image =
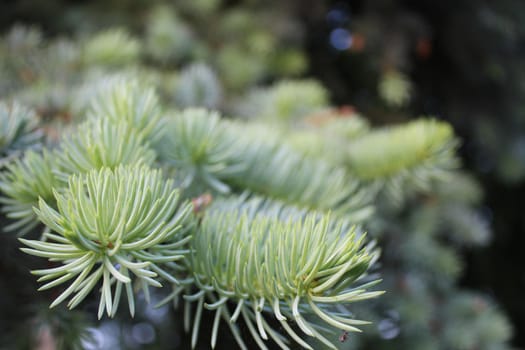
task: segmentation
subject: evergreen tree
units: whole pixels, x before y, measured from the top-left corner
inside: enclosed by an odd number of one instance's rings
[[[97,29],[120,10],[132,19],[133,6],[112,6],[98,22],[89,18],[72,37],[45,38],[36,28],[16,26],[4,35],[1,43],[0,68],[6,77],[0,88],[4,101],[0,106],[0,182],[4,251],[2,255],[2,322],[6,322],[3,343],[7,348],[170,349],[181,347],[219,348],[466,349],[507,349],[512,330],[509,321],[488,296],[458,287],[462,267],[461,254],[466,248],[489,243],[491,231],[479,211],[483,190],[462,168],[457,155],[459,141],[450,125],[428,115],[409,122],[375,128],[352,108],[330,106],[328,91],[316,80],[290,79],[304,69],[304,56],[287,44],[299,38],[286,37],[278,26],[265,26],[272,12],[254,19],[249,11],[259,7],[251,3],[226,7],[213,1],[184,1],[176,8],[163,4],[149,8],[148,15],[129,32],[123,26]],[[406,106],[410,82],[401,72],[388,71],[378,89],[392,109]],[[283,76],[289,78],[263,86],[257,84]],[[194,25],[211,19],[217,26]],[[72,8],[64,18],[73,18],[78,9]]]

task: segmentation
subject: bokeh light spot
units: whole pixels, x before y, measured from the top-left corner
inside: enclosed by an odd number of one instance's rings
[[[330,34],[330,42],[332,46],[336,49],[341,51],[346,50],[350,48],[352,43],[352,37],[349,31],[345,29],[341,28],[338,28],[333,30]]]
[[[132,336],[135,341],[140,344],[149,344],[155,341],[156,336],[155,331],[155,330],[152,325],[148,323],[143,322],[137,324],[133,326],[132,331]]]

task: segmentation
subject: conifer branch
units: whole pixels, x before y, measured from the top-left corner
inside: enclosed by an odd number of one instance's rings
[[[103,65],[114,66],[131,63],[137,60],[140,52],[140,46],[138,41],[134,38],[125,30],[121,28],[113,28],[101,32],[89,39],[85,44],[83,48],[83,60],[85,65]]]
[[[398,202],[413,189],[427,191],[435,180],[445,180],[451,175],[451,171],[458,167],[459,161],[455,154],[458,143],[449,124],[432,119],[420,119],[400,126],[374,131],[348,144],[348,154],[347,163],[352,173],[356,174],[359,178],[379,184],[394,201]]]
[[[4,158],[16,151],[20,151],[33,146],[39,142],[43,136],[41,131],[37,129],[39,121],[35,113],[17,103],[12,103],[0,102],[0,167],[4,162]]]
[[[68,281],[74,280],[52,303],[51,307],[56,306],[69,297],[68,308],[75,308],[102,281],[98,317],[105,311],[110,317],[116,314],[123,287],[126,291],[130,313],[134,314],[135,309],[134,296],[131,286],[133,280],[140,281],[143,289],[162,286],[156,278],[162,270],[154,258],[172,256],[171,260],[177,260],[185,253],[184,244],[179,247],[180,253],[173,257],[173,245],[185,240],[189,230],[183,230],[181,226],[191,212],[190,204],[179,202],[179,194],[170,180],[165,181],[159,171],[140,166],[126,167],[120,166],[113,170],[106,168],[79,175],[74,175],[70,178],[67,191],[54,193],[57,204],[57,211],[41,198],[39,202],[39,208],[35,210],[40,220],[52,230],[46,242],[20,239],[28,248],[21,249],[28,254],[44,257],[61,265],[47,269],[34,270],[33,274],[40,276],[39,281],[46,282],[39,290],[49,289]],[[168,252],[162,252],[164,244]]]
[[[139,164],[151,165],[155,159],[156,155],[142,135],[138,133],[125,122],[118,122],[101,118],[92,118],[79,125],[75,132],[64,137],[60,145],[59,150],[55,152],[57,160],[57,168],[55,172],[63,182],[67,182],[69,176],[73,174],[84,173],[94,169],[100,169],[104,167],[115,168],[120,165]]]
[[[330,305],[350,303],[379,296],[383,292],[367,292],[377,281],[369,281],[357,287],[356,281],[362,280],[370,266],[376,259],[377,252],[364,245],[365,235],[346,223],[336,221],[328,215],[287,207],[277,203],[269,204],[256,199],[250,201],[216,202],[205,215],[194,237],[190,264],[195,281],[201,292],[185,299],[198,302],[209,309],[229,314],[227,300],[238,304],[229,321],[236,322],[240,314],[260,348],[265,349],[264,341],[271,336],[281,348],[287,349],[277,332],[265,320],[265,314],[273,313],[290,337],[306,348],[311,348],[290,328],[289,321],[295,322],[303,333],[316,338],[324,339],[318,331],[318,324],[310,321],[311,316],[316,316],[329,326],[350,331],[360,331],[356,326],[367,324],[340,314]],[[232,210],[232,206],[237,206],[237,210]]]
[[[220,193],[228,193],[230,189],[223,179],[239,173],[245,166],[239,158],[240,149],[236,135],[229,130],[227,121],[221,120],[217,112],[211,112],[204,109],[188,109],[174,115],[169,119],[166,136],[162,143],[160,153],[167,162],[183,173],[183,187],[195,186],[200,187],[204,185]]]
[[[53,154],[44,149],[42,155],[33,151],[27,151],[21,159],[16,159],[5,166],[5,170],[0,173],[0,191],[3,195],[0,198],[0,203],[2,203],[2,212],[6,213],[7,217],[13,219],[13,223],[3,227],[4,231],[9,232],[15,232],[20,236],[24,235],[36,227],[39,223],[32,207],[37,206],[40,198],[46,201],[55,208],[55,200],[53,194],[53,189],[60,184],[59,180],[53,171],[56,165],[56,159]]]
[[[197,183],[223,194],[230,192],[231,188],[238,188],[316,210],[332,210],[343,215],[349,215],[354,222],[362,221],[372,213],[370,190],[360,187],[360,182],[351,176],[341,167],[336,167],[324,161],[305,156],[280,142],[274,135],[264,133],[248,124],[221,119],[218,114],[201,109],[188,109],[180,114],[174,115],[168,122],[169,127],[160,151],[164,159],[173,164],[175,168],[183,171],[185,178],[184,187]]]
[[[124,122],[148,141],[153,142],[157,140],[163,135],[164,123],[161,113],[158,97],[154,89],[150,86],[143,86],[135,79],[129,79],[121,78],[116,81],[107,81],[111,86],[107,89],[103,89],[103,93],[93,99],[89,116],[93,119],[100,118],[107,119],[116,124]]]

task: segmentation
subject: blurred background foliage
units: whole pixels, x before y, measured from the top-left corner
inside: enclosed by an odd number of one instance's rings
[[[525,189],[525,84],[524,50],[525,46],[525,3],[518,1],[401,1],[373,0],[324,3],[316,10],[308,11],[312,6],[304,5],[302,14],[309,36],[307,49],[310,59],[311,72],[329,86],[334,100],[344,104],[348,102],[377,123],[405,120],[408,115],[427,114],[436,115],[451,122],[463,141],[460,150],[465,164],[481,180],[485,193],[483,214],[490,221],[495,233],[491,245],[467,254],[462,284],[481,289],[498,298],[514,321],[517,330],[525,329],[525,306],[521,292],[524,286],[523,261],[520,256],[524,241],[525,224],[522,201]],[[525,346],[524,332],[517,331],[515,335],[516,345]],[[322,7],[324,16],[317,15]]]
[[[342,131],[355,138],[373,126],[403,122],[422,115],[432,115],[451,123],[461,140],[460,151],[463,162],[479,183],[469,175],[459,174],[445,186],[435,188],[427,196],[405,199],[402,205],[396,205],[396,191],[385,191],[386,203],[369,229],[381,241],[383,252],[381,271],[389,294],[376,304],[357,312],[376,322],[361,335],[352,335],[340,346],[351,349],[502,349],[525,346],[525,302],[522,296],[525,285],[523,257],[525,222],[522,200],[525,190],[525,3],[519,0],[486,1],[476,0],[415,1],[373,0],[328,1],[182,0],[177,2],[136,0],[84,1],[3,0],[0,4],[0,96],[10,99],[14,98],[34,108],[47,126],[45,132],[51,141],[88,109],[83,102],[101,91],[100,77],[107,81],[118,74],[132,75],[156,87],[165,105],[182,107],[203,106],[248,119],[255,118],[280,125],[283,129],[309,118],[312,123],[351,114],[356,121]],[[87,305],[86,311],[48,313],[45,293],[35,294],[37,287],[26,271],[37,266],[35,259],[20,256],[15,241],[2,236],[0,302],[2,335],[10,336],[9,348],[34,348],[35,337],[27,337],[26,327],[36,330],[37,344],[75,344],[83,348],[89,335],[97,339],[98,348],[188,348],[176,316],[166,308],[138,310],[135,320],[123,318],[94,324],[95,305]],[[319,143],[314,148],[308,130],[287,135],[290,146],[318,157],[332,157],[334,144]],[[94,326],[89,334],[72,325]],[[17,147],[12,147],[1,159],[11,156]],[[9,290],[16,285],[16,297]],[[34,135],[19,142],[33,141]],[[332,104],[340,107],[326,111]]]

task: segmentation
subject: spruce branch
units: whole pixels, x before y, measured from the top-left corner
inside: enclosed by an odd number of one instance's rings
[[[289,124],[296,122],[313,113],[318,112],[328,107],[328,94],[325,88],[317,82],[313,80],[286,80],[264,89],[256,89],[247,94],[238,105],[237,110],[240,116],[247,118],[255,118],[262,119]]]
[[[250,124],[221,119],[217,113],[199,109],[188,109],[169,118],[166,135],[160,147],[162,158],[184,173],[183,187],[193,185],[198,188],[211,189],[224,194],[238,188],[316,210],[333,210],[339,214],[346,215],[356,222],[366,219],[372,212],[370,191],[362,186],[358,179],[353,178],[341,167],[334,166],[322,160],[304,156],[281,142],[279,138],[268,129],[263,130]]]
[[[442,310],[443,317],[451,321],[444,324],[443,335],[443,341],[449,349],[469,349],[476,348],[484,350],[495,349],[507,349],[506,345],[501,344],[511,339],[512,333],[512,327],[508,319],[504,316],[496,305],[488,298],[478,293],[470,292],[459,292],[451,298]]]
[[[0,204],[10,224],[3,228],[22,235],[37,226],[39,218],[48,226],[40,241],[24,239],[26,253],[48,258],[36,272],[45,289],[56,286],[59,296],[48,310],[22,326],[24,340],[32,340],[27,326],[44,336],[51,334],[56,348],[72,349],[88,346],[81,340],[87,325],[77,310],[93,298],[99,302],[99,315],[118,316],[117,308],[125,290],[130,313],[142,314],[142,293],[148,301],[149,286],[171,284],[174,290],[162,302],[181,301],[185,304],[184,324],[196,346],[201,321],[208,309],[216,314],[210,325],[212,347],[216,345],[222,328],[228,327],[242,349],[247,349],[243,339],[251,336],[262,350],[275,345],[281,348],[331,348],[370,320],[378,324],[359,337],[353,336],[337,348],[470,349],[505,349],[512,330],[505,316],[479,295],[463,293],[454,285],[462,267],[458,246],[485,243],[489,236],[485,213],[474,208],[480,203],[481,188],[455,171],[457,142],[448,124],[429,119],[375,131],[350,108],[330,108],[327,90],[314,80],[285,81],[247,93],[236,107],[237,94],[248,90],[251,83],[273,81],[279,73],[295,74],[305,68],[306,60],[292,45],[300,31],[292,21],[257,6],[257,17],[250,12],[253,4],[221,6],[218,0],[183,0],[179,5],[155,5],[136,38],[124,29],[112,29],[81,40],[47,39],[34,27],[17,26],[0,39],[0,95],[26,102],[53,123],[52,131],[64,141],[54,151],[26,152],[39,141],[35,115],[16,104],[0,103]],[[403,109],[411,101],[411,82],[394,67],[380,75],[377,94],[389,108]],[[124,319],[99,322],[115,338],[131,346],[127,332],[146,326],[162,339],[172,324],[146,315],[148,324],[135,323],[130,330]],[[366,220],[366,225],[384,244],[384,289],[390,290],[387,298],[368,300],[381,294],[371,289],[377,281],[369,272],[379,254],[356,225]],[[176,107],[201,106],[237,111],[247,123],[221,119],[217,112],[192,109],[165,116],[160,98]],[[17,302],[26,292],[7,295],[1,308],[14,326],[24,315]],[[6,244],[3,268],[11,286],[28,277],[14,273],[21,265],[12,259]],[[147,166],[170,168],[177,178],[168,182]],[[353,31],[354,53],[362,49],[363,38],[375,38]],[[62,122],[81,119],[88,112],[88,121],[73,131]],[[336,6],[329,22],[339,21],[347,10]],[[408,47],[396,31],[393,42]],[[214,69],[193,61],[197,59],[212,63]],[[516,170],[512,156],[505,169]],[[180,199],[192,197],[193,208]],[[409,20],[411,31],[420,24]],[[152,149],[163,152],[158,160]],[[18,339],[7,332],[2,338]],[[74,310],[65,310],[65,299]],[[512,148],[519,155],[518,141]],[[423,189],[424,195],[410,196]],[[161,88],[159,98],[153,86]]]
[[[403,125],[373,131],[366,135],[348,144],[347,163],[351,172],[364,180],[374,182],[382,188],[398,203],[410,189],[427,190],[434,180],[446,180],[454,169],[458,167],[459,161],[455,154],[458,143],[449,124],[433,119],[419,119]]]
[[[42,46],[43,35],[41,30],[34,26],[27,26],[18,24],[14,26],[5,36],[5,43],[8,48],[13,52],[19,54],[26,52],[27,53],[31,53],[35,52],[38,48]]]
[[[99,319],[106,310],[109,317],[116,314],[123,287],[126,291],[130,314],[134,314],[135,304],[131,281],[138,281],[146,294],[148,286],[161,287],[158,276],[166,273],[155,258],[160,257],[158,261],[176,261],[184,258],[188,231],[182,229],[181,225],[191,213],[191,204],[180,203],[178,190],[174,188],[171,180],[165,181],[160,171],[141,166],[120,166],[113,170],[106,168],[79,175],[74,175],[70,178],[67,190],[62,193],[54,192],[57,205],[57,211],[42,198],[39,202],[39,207],[35,210],[39,219],[52,231],[46,235],[47,242],[20,239],[29,248],[21,248],[25,253],[46,258],[62,265],[55,267],[32,271],[44,284],[39,290],[49,289],[68,281],[74,280],[52,303],[52,308],[70,297],[68,308],[74,308],[102,281],[98,315]],[[168,254],[160,254],[164,245],[169,250]]]
[[[408,77],[401,72],[395,71],[388,71],[383,74],[378,84],[378,93],[382,100],[388,105],[395,108],[401,108],[406,106],[410,101],[413,90],[412,84]]]
[[[467,246],[484,245],[489,244],[492,234],[488,220],[481,215],[481,211],[458,204],[451,203],[451,204],[443,207],[443,221],[447,230],[450,239],[459,244]]]
[[[16,102],[12,103],[0,102],[0,167],[4,161],[3,158],[10,155],[14,152],[29,148],[39,142],[43,136],[41,131],[37,129],[39,120],[33,111],[22,106]]]
[[[73,174],[84,173],[94,169],[100,169],[104,167],[115,168],[121,165],[134,164],[139,164],[151,165],[155,159],[156,155],[144,138],[125,122],[116,122],[107,119],[95,118],[80,124],[75,132],[64,137],[58,151],[56,151],[57,163],[56,173],[63,182],[67,182],[69,176]]]
[[[4,227],[4,231],[11,232],[16,232],[20,236],[25,235],[39,224],[33,209],[38,204],[40,197],[52,206],[55,207],[55,200],[53,194],[53,189],[59,185],[60,183],[53,171],[56,163],[56,160],[53,154],[44,149],[42,155],[33,151],[27,151],[21,159],[16,159],[6,165],[4,171],[0,172],[0,191],[2,194],[0,201],[3,205],[2,210],[8,218],[15,220],[13,223]]]
[[[150,12],[146,23],[145,42],[145,54],[151,59],[159,64],[178,62],[190,55],[195,48],[195,44],[196,38],[190,27],[179,15],[177,10],[173,6],[161,5],[156,5]]]
[[[176,105],[184,108],[191,107],[197,107],[216,108],[219,106],[223,93],[221,85],[213,69],[207,65],[202,63],[194,63],[183,69],[177,78],[176,85],[173,97]]]
[[[363,135],[369,131],[371,127],[369,121],[359,114],[350,106],[340,106],[342,107],[333,108],[309,115],[304,120],[301,126],[305,126],[310,130],[319,130],[322,135],[327,136],[332,136],[349,141]]]
[[[476,205],[482,202],[483,198],[483,189],[481,184],[475,179],[473,175],[463,171],[455,171],[451,176],[450,181],[437,183],[435,188],[437,196],[443,201],[450,201],[455,203],[459,203],[470,206]]]
[[[140,45],[138,40],[134,38],[125,30],[121,28],[113,28],[100,32],[91,38],[84,44],[82,57],[84,64],[89,65],[115,66],[133,63],[138,59],[140,52]]]
[[[161,145],[161,156],[169,163],[182,172],[184,177],[183,186],[188,187],[192,185],[197,186],[203,184],[220,193],[226,193],[230,191],[229,186],[224,182],[225,178],[232,177],[244,169],[244,164],[241,163],[239,154],[242,148],[238,144],[237,135],[229,130],[227,121],[220,119],[219,113],[200,109],[188,109],[174,115],[168,121],[166,136]]]
[[[239,187],[292,204],[323,211],[332,210],[336,213],[344,215],[354,222],[360,222],[372,214],[371,198],[369,189],[363,187],[359,180],[347,173],[344,168],[335,166],[323,160],[305,156],[280,142],[279,138],[262,135],[255,129],[242,127],[237,130],[243,151],[240,155],[245,166],[244,170],[232,177],[229,181]]]
[[[103,93],[99,94],[92,101],[91,109],[89,114],[91,118],[99,118],[108,119],[115,123],[120,123],[124,122],[128,123],[129,127],[135,129],[137,133],[141,133],[145,139],[152,142],[157,140],[162,136],[164,127],[164,122],[162,118],[158,97],[153,87],[149,86],[144,86],[136,79],[116,78],[107,81],[109,88],[102,88]]]
[[[335,165],[345,165],[346,161],[346,156],[345,152],[340,152],[348,147],[348,143],[363,136],[368,132],[370,127],[367,121],[363,118],[355,114],[346,115],[344,112],[333,110],[314,114],[309,117],[305,118],[300,128],[290,130],[284,135],[286,142],[294,149],[308,156],[323,159]]]
[[[2,87],[2,93],[9,92],[21,87],[26,86],[38,79],[41,68],[41,62],[40,57],[43,39],[42,33],[36,26],[14,25],[5,36],[0,43],[0,50],[3,50],[1,63],[6,68],[3,73],[7,75],[3,77],[6,81],[1,83]]]
[[[318,339],[333,350],[337,348],[320,333],[321,326],[310,320],[313,315],[328,326],[349,331],[359,331],[358,327],[367,323],[338,312],[334,306],[377,297],[384,292],[366,291],[380,281],[367,281],[356,287],[356,282],[361,281],[379,253],[369,246],[364,245],[365,235],[346,223],[335,221],[328,215],[286,207],[279,203],[265,204],[256,199],[246,202],[215,202],[205,215],[194,237],[190,264],[196,284],[200,291],[192,296],[185,296],[186,301],[198,301],[193,340],[197,331],[202,307],[212,310],[216,313],[212,337],[212,348],[214,348],[220,319],[233,323],[242,317],[260,348],[266,349],[264,341],[271,337],[280,348],[288,350],[287,341],[265,320],[266,314],[273,313],[284,329],[288,336],[305,348],[312,349],[288,323],[292,320],[304,334]],[[238,304],[231,315],[227,301]],[[244,344],[237,333],[236,338],[243,349]],[[236,333],[236,328],[230,324],[232,331]],[[191,343],[195,348],[195,340]]]

